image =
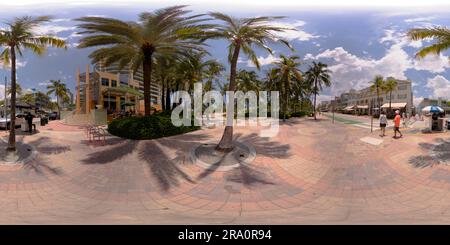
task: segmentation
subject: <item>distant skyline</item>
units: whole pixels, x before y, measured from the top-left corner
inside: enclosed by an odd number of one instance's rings
[[[90,62],[87,56],[92,49],[76,49],[79,39],[74,18],[87,15],[94,15],[118,18],[125,20],[136,20],[138,13],[176,4],[188,4],[190,9],[197,13],[220,10],[235,16],[281,15],[288,16],[285,20],[279,21],[275,24],[298,29],[281,34],[283,38],[290,40],[296,50],[294,54],[300,56],[305,64],[301,69],[306,70],[307,64],[316,59],[328,64],[333,72],[332,77],[333,86],[324,90],[320,100],[326,100],[352,88],[358,89],[367,86],[375,75],[392,76],[401,79],[410,78],[413,82],[414,99],[416,104],[422,97],[442,97],[450,99],[450,67],[448,51],[439,56],[431,56],[421,60],[415,60],[414,53],[428,43],[419,41],[411,42],[404,35],[410,28],[437,25],[450,26],[450,8],[436,7],[440,4],[445,5],[445,1],[432,0],[428,1],[376,1],[379,8],[371,8],[361,1],[332,1],[341,3],[340,10],[325,4],[330,1],[314,1],[315,7],[305,1],[276,1],[277,6],[269,8],[274,1],[265,1],[257,4],[251,0],[238,6],[253,6],[236,8],[241,1],[232,1],[224,7],[225,1],[186,1],[145,1],[133,0],[124,2],[111,0],[89,1],[54,1],[46,0],[31,4],[30,1],[0,1],[0,21],[4,22],[16,16],[48,14],[54,16],[54,20],[38,29],[39,33],[52,34],[65,39],[69,45],[68,50],[49,49],[45,56],[39,57],[26,52],[23,58],[19,58],[18,79],[24,90],[34,88],[43,92],[50,79],[62,79],[73,92],[75,85],[75,74],[78,67],[83,71]],[[279,54],[293,55],[290,51],[280,45],[274,45],[274,56],[259,50],[256,52],[262,65],[261,73],[270,67],[270,63],[276,60]],[[225,42],[220,41],[209,41],[211,56],[227,66]],[[238,65],[240,69],[255,69],[245,56],[241,56]],[[0,98],[3,98],[3,83],[5,74],[9,78],[9,71],[0,67]],[[289,8],[285,6],[307,6],[312,8]],[[396,3],[405,8],[390,8]],[[357,11],[348,6],[358,7]],[[414,7],[422,6],[420,9]]]

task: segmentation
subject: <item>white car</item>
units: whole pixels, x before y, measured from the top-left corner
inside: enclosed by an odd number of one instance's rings
[[[10,118],[0,118],[0,128],[5,129],[9,128],[10,122]],[[25,120],[23,117],[16,117],[15,124],[16,128],[20,127],[21,125]]]

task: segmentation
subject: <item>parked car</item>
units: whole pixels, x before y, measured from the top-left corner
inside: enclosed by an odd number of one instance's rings
[[[51,120],[57,120],[58,119],[58,115],[57,112],[52,112],[48,114],[48,119]]]
[[[0,118],[0,128],[5,129],[9,129],[10,125],[10,118]],[[21,124],[25,121],[24,116],[23,114],[17,114],[16,117],[15,123],[15,127],[17,128],[21,127]]]

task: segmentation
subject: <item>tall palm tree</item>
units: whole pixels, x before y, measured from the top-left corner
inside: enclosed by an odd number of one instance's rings
[[[16,61],[17,55],[22,56],[23,50],[27,49],[38,55],[42,55],[45,53],[47,46],[50,46],[60,48],[66,48],[66,44],[64,40],[55,37],[42,35],[35,33],[36,27],[46,22],[50,21],[50,17],[46,16],[34,17],[27,16],[15,18],[12,22],[6,23],[6,29],[0,29],[0,46],[6,47],[0,55],[3,59],[4,64],[11,66],[11,116],[9,140],[7,149],[14,152],[16,148],[15,131],[15,119],[16,93]]]
[[[373,92],[375,91],[376,92],[377,100],[377,107],[379,111],[380,109],[380,95],[383,91],[385,81],[384,80],[383,76],[380,75],[376,75],[373,81],[372,80],[372,84],[370,87],[370,91]]]
[[[432,27],[430,28],[415,28],[410,30],[406,35],[412,40],[421,40],[430,38],[435,40],[435,43],[429,46],[423,48],[418,52],[416,54],[416,58],[422,58],[430,54],[438,55],[442,52],[450,48],[450,29],[446,27]]]
[[[190,11],[184,9],[185,6],[173,6],[149,12],[140,13],[138,22],[129,21],[127,22],[112,18],[94,17],[83,17],[76,20],[84,22],[77,27],[84,29],[80,34],[91,34],[81,39],[78,47],[81,48],[103,46],[90,54],[93,63],[97,63],[101,62],[106,66],[116,62],[119,64],[119,69],[129,65],[134,72],[142,68],[144,80],[144,99],[145,115],[150,115],[151,111],[151,98],[150,89],[152,81],[152,73],[154,60],[155,56],[161,55],[165,56],[174,55],[185,55],[194,51],[202,50],[203,30],[212,26],[210,25],[201,25],[198,24],[206,19],[199,19],[200,15],[186,16]]]
[[[314,119],[317,120],[316,115],[316,98],[319,92],[320,91],[321,91],[323,86],[329,87],[331,84],[330,75],[331,71],[326,67],[328,67],[327,65],[320,62],[317,63],[313,61],[313,63],[310,67],[306,73],[307,79],[310,83],[314,85],[313,87],[314,103],[313,105]]]
[[[293,56],[287,57],[283,55],[280,55],[280,60],[273,63],[276,67],[275,70],[281,82],[282,82],[284,97],[283,121],[285,121],[288,110],[288,99],[291,92],[292,83],[294,79],[300,81],[303,79],[302,74],[299,68],[301,64],[298,60],[301,59],[297,56]]]
[[[54,94],[56,97],[56,106],[58,110],[58,116],[60,116],[61,109],[60,106],[60,101],[67,101],[68,97],[67,89],[66,84],[63,83],[59,80],[50,80],[50,85],[47,86],[47,95],[49,95]]]
[[[385,81],[383,90],[387,93],[389,93],[389,112],[391,112],[391,105],[392,97],[392,93],[397,87],[397,80],[393,78],[390,77]]]
[[[275,33],[287,30],[288,29],[272,25],[268,22],[283,18],[284,17],[266,17],[266,16],[250,18],[235,18],[225,14],[217,12],[213,12],[209,15],[223,23],[218,25],[211,31],[209,33],[209,38],[218,38],[227,40],[229,42],[228,49],[228,60],[230,64],[230,74],[228,87],[228,91],[234,92],[236,88],[237,63],[241,49],[255,65],[258,70],[260,65],[252,46],[257,46],[271,53],[273,52],[267,45],[268,42],[272,42],[279,41],[291,48],[287,41],[278,38]],[[216,148],[216,150],[227,152],[231,151],[233,148],[232,138],[233,140],[233,125],[226,124],[222,138]],[[234,98],[228,98],[227,111],[227,121],[231,122],[234,117],[229,108],[234,107]]]

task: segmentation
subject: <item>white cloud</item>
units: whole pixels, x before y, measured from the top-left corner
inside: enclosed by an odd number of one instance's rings
[[[40,82],[39,81],[38,86],[47,86],[52,84],[48,81],[44,81],[46,82]]]
[[[16,59],[16,68],[25,67],[27,65],[27,61],[26,60],[22,60],[18,59],[17,61]],[[6,70],[10,70],[10,65],[9,65],[5,67],[4,63],[1,60],[0,62],[0,67],[6,69]]]
[[[68,26],[53,24],[44,24],[46,25],[41,25],[35,28],[34,30],[37,34],[42,35],[56,35],[61,32],[68,31],[72,31],[78,28],[75,26]]]
[[[267,57],[259,56],[257,59],[260,64],[260,66],[263,66],[271,64],[279,60],[279,58],[274,56],[275,55],[270,54],[269,53]],[[255,65],[250,61],[252,60],[245,60],[239,59],[238,62],[241,63],[246,63],[246,66],[249,67],[255,67]]]
[[[427,81],[426,87],[431,89],[433,92],[432,96],[433,98],[437,98],[441,97],[446,99],[450,99],[450,81],[448,80],[444,77],[440,75],[436,75],[435,77],[431,78],[430,77]]]
[[[434,17],[418,17],[416,18],[412,18],[406,19],[403,21],[409,23],[416,22],[426,22],[430,21],[434,19]]]
[[[413,97],[413,104],[416,108],[419,104],[424,98],[423,96],[422,96],[418,96],[420,97]]]
[[[271,24],[278,27],[287,28],[291,30],[286,30],[283,32],[277,32],[276,35],[281,38],[289,40],[293,40],[306,41],[316,38],[320,37],[321,36],[311,34],[298,29],[306,24],[306,22],[299,20],[296,21],[292,23],[284,22],[272,22]]]
[[[443,72],[448,68],[450,68],[450,63],[447,57],[446,57],[441,54],[442,55],[436,56],[438,55],[430,55],[425,57],[421,59],[415,59],[414,62],[414,69],[419,70],[424,70],[429,71],[435,73],[439,73]]]

